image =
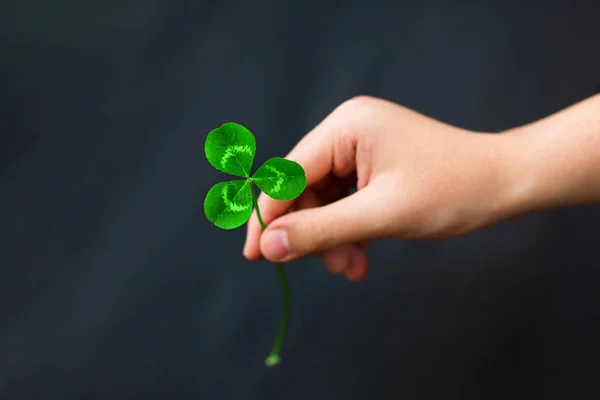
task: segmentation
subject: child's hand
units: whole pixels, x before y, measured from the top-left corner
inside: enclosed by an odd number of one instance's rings
[[[319,254],[333,274],[345,274],[351,280],[362,280],[367,272],[368,261],[363,249],[370,240],[389,237],[408,239],[434,239],[454,237],[483,227],[519,212],[519,191],[514,184],[514,172],[507,167],[506,148],[502,136],[472,132],[447,125],[387,101],[360,96],[344,103],[301,140],[287,156],[304,167],[308,182],[307,190],[293,202],[280,202],[261,195],[259,205],[267,228],[263,234],[254,214],[249,221],[244,254],[249,260],[258,260],[263,256],[272,261],[289,261],[311,254]],[[351,187],[359,189],[356,193],[347,194]]]

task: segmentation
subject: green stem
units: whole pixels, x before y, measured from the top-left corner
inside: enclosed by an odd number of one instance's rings
[[[280,360],[280,352],[287,329],[288,320],[291,313],[291,300],[287,282],[282,265],[278,261],[275,264],[281,285],[284,297],[284,311],[280,323],[278,332],[270,353],[265,360],[265,364],[270,367],[279,364]],[[264,231],[266,227],[261,216],[258,204],[257,198],[254,192],[254,188],[252,186],[251,190],[254,204],[259,222],[263,231]]]

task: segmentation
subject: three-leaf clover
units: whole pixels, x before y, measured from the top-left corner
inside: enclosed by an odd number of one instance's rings
[[[300,195],[306,187],[307,183],[304,169],[296,162],[278,157],[269,158],[252,176],[251,171],[256,151],[256,142],[252,133],[245,127],[236,123],[228,122],[208,133],[205,143],[205,154],[209,163],[218,170],[242,178],[218,183],[209,190],[205,198],[204,209],[207,219],[218,227],[224,229],[235,229],[248,221],[255,207],[258,219],[263,231],[266,227],[261,216],[253,186],[254,183],[263,193],[274,199],[284,201],[292,200]],[[284,294],[285,306],[279,330],[271,352],[265,361],[268,366],[277,365],[281,359],[279,355],[287,327],[291,306],[290,297],[283,269],[280,263],[275,263]]]

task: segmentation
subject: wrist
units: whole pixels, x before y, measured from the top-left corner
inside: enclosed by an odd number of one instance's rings
[[[543,119],[524,126],[507,131],[498,135],[503,147],[502,156],[510,178],[508,193],[512,193],[512,197],[515,210],[521,213],[594,203],[599,203],[600,197],[600,95],[596,95]]]
[[[541,141],[536,129],[528,126],[500,133],[489,135],[489,139],[494,142],[495,156],[495,169],[499,187],[498,196],[498,206],[497,215],[500,220],[512,218],[547,209],[554,207],[558,197],[551,173],[546,167],[544,149],[547,145]]]

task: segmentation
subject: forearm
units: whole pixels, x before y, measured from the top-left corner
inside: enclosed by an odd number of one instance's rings
[[[513,198],[518,198],[522,212],[561,207],[600,203],[600,95],[596,95],[548,117],[533,123],[503,133],[504,159],[513,176]]]

